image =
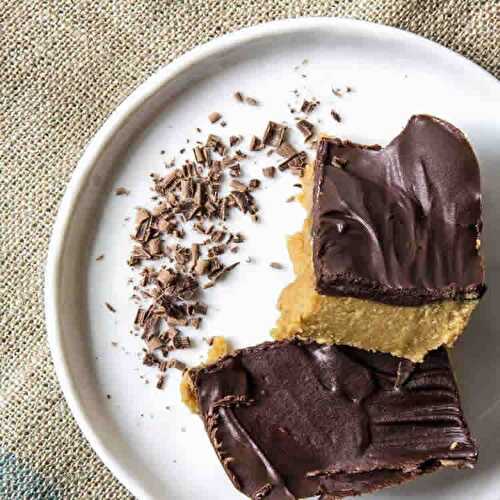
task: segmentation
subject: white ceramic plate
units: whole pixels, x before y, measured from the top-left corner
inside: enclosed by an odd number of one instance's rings
[[[500,132],[499,83],[482,69],[458,55],[424,39],[398,30],[351,20],[319,18],[275,22],[231,34],[192,51],[156,73],[119,106],[90,143],[78,165],[59,210],[50,247],[46,283],[46,311],[50,343],[58,376],[70,408],[89,442],[110,469],[134,495],[142,499],[239,498],[220,466],[198,419],[182,406],[178,393],[179,373],[169,373],[166,391],[154,389],[155,371],[142,366],[139,354],[142,344],[129,332],[135,312],[127,279],[133,274],[125,263],[132,244],[129,239],[133,223],[123,220],[151,196],[149,172],[164,172],[163,162],[184,146],[186,137],[196,140],[195,126],[227,137],[230,133],[261,134],[268,119],[293,121],[287,104],[297,105],[294,88],[304,97],[316,97],[322,104],[310,118],[324,131],[361,142],[384,144],[400,131],[412,113],[431,113],[451,121],[467,133],[481,162],[486,226],[484,240],[490,288],[463,339],[453,353],[462,391],[465,410],[481,448],[480,464],[474,472],[442,472],[408,485],[380,493],[372,498],[468,499],[498,499],[500,487],[500,398],[499,274],[500,180],[498,156]],[[255,264],[243,264],[225,281],[207,293],[206,301],[213,306],[201,332],[193,335],[198,347],[183,353],[185,360],[196,364],[206,350],[200,337],[222,333],[238,348],[266,340],[277,315],[275,303],[280,290],[292,277],[284,238],[300,226],[304,215],[299,206],[284,202],[294,192],[292,175],[281,175],[258,194],[264,221],[257,225],[236,219],[248,239],[238,257],[254,256]],[[231,96],[236,89],[259,99],[261,107],[241,106]],[[207,115],[213,110],[223,112],[228,127],[208,124]],[[245,170],[257,173],[270,162],[265,156]],[[349,85],[355,90],[340,99],[330,89]],[[130,196],[114,196],[117,185],[131,189]],[[344,119],[339,125],[328,114],[333,106]],[[288,263],[282,272],[269,268],[269,261]],[[117,309],[116,315],[105,309],[105,300]],[[98,254],[105,254],[104,261],[94,261]],[[291,138],[301,144],[297,131]]]

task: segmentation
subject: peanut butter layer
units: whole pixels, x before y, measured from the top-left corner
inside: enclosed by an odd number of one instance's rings
[[[282,291],[278,304],[281,315],[271,335],[276,339],[284,339],[296,336],[303,338],[311,338],[324,343],[345,344],[369,350],[386,352],[418,362],[422,361],[426,353],[441,346],[452,346],[465,327],[478,301],[474,300],[467,301],[445,300],[415,307],[391,305],[364,299],[349,297],[320,295],[315,289],[315,276],[313,267],[311,233],[312,217],[308,216],[301,231],[289,238],[288,247],[296,276],[295,280]],[[303,180],[304,190],[301,201],[310,215],[311,211],[314,169],[311,164],[306,170]]]

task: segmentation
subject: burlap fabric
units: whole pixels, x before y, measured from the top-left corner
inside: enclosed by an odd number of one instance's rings
[[[258,23],[285,17],[329,15],[354,17],[404,28],[439,42],[467,56],[499,76],[499,4],[494,0],[374,0],[305,1],[275,0],[196,1],[123,0],[102,2],[85,0],[0,0],[0,194],[0,246],[1,266],[0,293],[1,334],[0,351],[0,498],[124,498],[130,495],[102,464],[81,435],[65,403],[53,370],[45,333],[42,294],[43,275],[48,241],[55,214],[70,175],[87,142],[112,110],[135,88],[158,68],[194,46],[227,32]]]

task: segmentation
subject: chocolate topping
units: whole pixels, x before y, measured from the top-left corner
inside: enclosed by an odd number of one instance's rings
[[[266,343],[239,351],[191,374],[205,426],[216,452],[235,487],[252,498],[293,499],[319,494],[341,497],[375,490],[410,479],[443,466],[472,467],[477,458],[477,451],[463,417],[456,387],[445,349],[430,352],[423,363],[410,366],[408,361],[385,354],[369,352],[350,347],[292,341]]]
[[[478,299],[485,290],[483,265],[479,251],[479,239],[482,226],[479,165],[472,149],[461,131],[445,121],[426,115],[412,116],[404,131],[385,147],[363,146],[336,139],[323,138],[319,145],[316,162],[313,210],[313,248],[317,291],[325,295],[347,295],[400,305],[419,305],[443,299]]]

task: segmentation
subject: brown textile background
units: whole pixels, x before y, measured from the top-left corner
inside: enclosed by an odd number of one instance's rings
[[[47,246],[55,214],[69,178],[87,142],[113,109],[134,89],[158,68],[198,44],[242,27],[280,18],[324,15],[353,17],[403,28],[425,36],[457,51],[477,62],[498,77],[500,73],[499,50],[500,4],[495,0],[309,0],[204,0],[128,0],[106,1],[84,0],[0,0],[0,263],[0,498],[127,498],[128,493],[101,463],[80,433],[63,399],[52,367],[44,325],[42,285]]]

